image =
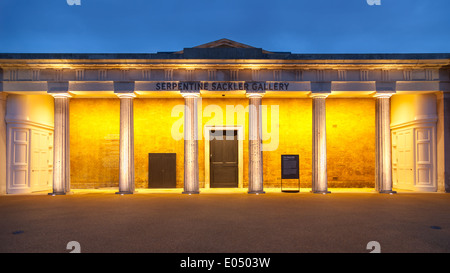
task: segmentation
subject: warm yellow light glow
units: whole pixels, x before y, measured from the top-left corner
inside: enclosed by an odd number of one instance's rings
[[[120,125],[120,101],[117,97],[114,99],[71,99],[70,104],[70,133],[71,187],[75,189],[80,188],[111,187],[112,186],[118,187],[119,175],[119,147]]]
[[[378,98],[389,98],[396,93],[377,93],[373,95],[375,96],[373,97]]]
[[[261,98],[265,95],[262,93],[248,93],[245,95],[249,98],[254,98],[252,97],[257,98]]]
[[[51,93],[51,95],[55,98],[70,98],[72,97],[70,93]]]
[[[70,103],[71,143],[71,175],[73,188],[86,188],[118,186],[120,99],[72,99]],[[373,185],[375,164],[375,99],[327,99],[327,159],[329,184],[356,187]],[[268,145],[276,135],[271,133],[279,130],[278,149],[263,152],[264,176],[265,187],[280,187],[281,154],[300,154],[300,174],[302,187],[311,187],[312,129],[312,99],[293,98],[279,99],[263,97],[262,104],[265,109],[263,115],[263,145]],[[178,99],[146,99],[138,98],[134,100],[135,172],[136,188],[144,188],[148,186],[148,153],[177,153],[177,187],[183,187],[184,163],[184,138],[174,139],[172,135],[173,126],[176,122],[182,121],[176,126],[183,137],[183,118],[184,100],[180,95]],[[203,131],[206,125],[241,125],[243,129],[243,188],[248,187],[248,98],[230,99],[199,98],[199,143],[198,141],[200,187],[204,187],[205,175],[205,145]],[[273,111],[278,111],[279,121],[272,123]],[[179,114],[172,116],[172,110],[179,105]]]
[[[374,187],[375,173],[375,99],[336,99],[326,98],[327,138],[327,149],[328,183],[333,187]]]
[[[136,94],[129,92],[131,93],[116,93],[117,97],[122,98],[135,98],[136,96]]]

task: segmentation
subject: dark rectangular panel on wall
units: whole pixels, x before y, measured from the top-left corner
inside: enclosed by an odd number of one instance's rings
[[[148,181],[149,181],[148,188],[176,188],[176,153],[149,153]]]

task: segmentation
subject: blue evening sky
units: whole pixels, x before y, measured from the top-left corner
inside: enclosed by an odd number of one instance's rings
[[[369,6],[366,0],[186,0],[81,0],[81,6],[69,6],[66,0],[0,0],[0,52],[37,53],[150,53],[161,51],[177,51],[219,39],[226,38],[272,51],[289,51],[293,53],[450,53],[450,0],[381,0],[381,6]]]

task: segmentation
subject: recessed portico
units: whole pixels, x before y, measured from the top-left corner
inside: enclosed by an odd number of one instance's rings
[[[382,193],[393,193],[393,188],[421,191],[446,191],[448,187],[444,173],[447,154],[437,149],[446,143],[445,103],[448,75],[444,73],[450,59],[439,55],[421,56],[420,62],[398,54],[397,59],[379,59],[383,56],[361,56],[327,59],[323,56],[309,57],[266,52],[256,56],[257,49],[247,48],[237,55],[252,52],[251,59],[210,58],[199,48],[182,52],[184,59],[145,55],[132,60],[119,57],[90,60],[74,59],[63,62],[59,58],[43,61],[1,58],[0,65],[3,69],[1,90],[6,127],[4,131],[7,150],[4,156],[7,171],[2,186],[7,193],[31,192],[34,183],[42,178],[44,166],[30,167],[30,151],[40,152],[42,158],[51,153],[46,168],[51,194],[67,194],[71,188],[117,188],[118,193],[132,193],[148,186],[148,153],[176,153],[176,187],[183,188],[185,194],[196,194],[211,187],[211,130],[236,131],[238,161],[221,159],[224,167],[237,168],[238,188],[247,189],[248,193],[265,193],[264,188],[280,188],[280,154],[299,154],[301,186],[312,189],[314,193],[329,193],[333,187],[368,187]],[[44,106],[54,119],[47,128],[50,132],[40,148],[35,148],[36,138],[32,141],[34,127],[18,129],[16,125],[26,119],[22,113],[8,111],[14,106],[22,110],[29,95],[52,99],[54,106]],[[44,126],[47,122],[37,114],[27,115],[35,125]],[[415,116],[404,115],[403,105],[416,112]],[[37,71],[31,80],[26,78],[24,72]],[[404,157],[415,153],[414,162],[406,162]],[[41,107],[28,99],[32,109]],[[42,175],[29,176],[38,170]],[[218,57],[224,52],[217,50]]]

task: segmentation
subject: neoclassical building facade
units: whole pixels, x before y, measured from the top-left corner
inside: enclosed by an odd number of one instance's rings
[[[310,188],[313,193],[329,193],[335,187],[371,188],[381,193],[391,193],[398,190],[428,192],[450,192],[450,54],[295,54],[288,52],[273,52],[224,39],[176,52],[162,52],[147,54],[0,54],[0,194],[17,194],[44,191],[54,194],[67,194],[73,189],[116,188],[118,193],[129,194],[140,188],[184,188],[183,193],[195,194],[206,188],[245,188],[250,193],[264,193],[264,188],[281,188],[282,180],[281,159],[283,155],[298,155],[298,180],[301,187]]]

